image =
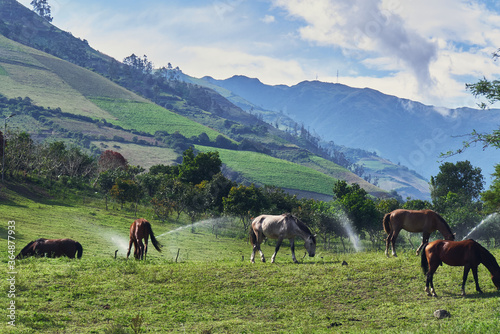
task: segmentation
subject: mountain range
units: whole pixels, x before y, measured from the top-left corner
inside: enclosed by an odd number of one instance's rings
[[[268,86],[255,79],[239,76],[220,81],[209,77],[199,79],[177,73],[175,80],[167,80],[156,73],[136,73],[122,63],[91,48],[88,41],[78,39],[50,24],[14,0],[0,0],[0,94],[11,99],[29,97],[32,104],[46,108],[44,118],[35,118],[28,111],[8,123],[24,129],[40,140],[66,140],[97,152],[109,148],[120,151],[133,163],[148,167],[154,164],[178,162],[184,148],[194,144],[198,150],[218,150],[225,165],[225,173],[235,180],[246,183],[271,184],[305,196],[323,199],[330,199],[333,182],[338,179],[357,183],[374,196],[388,196],[390,191],[396,191],[403,197],[429,199],[428,178],[438,172],[438,154],[453,149],[462,139],[451,136],[477,131],[489,131],[498,125],[498,112],[467,109],[440,109],[366,89],[316,81],[306,81],[293,86]],[[470,150],[460,160],[467,159],[484,170],[493,169],[495,156]],[[332,152],[341,153],[351,162],[363,166],[365,174],[361,177],[334,163]]]
[[[322,145],[335,144],[364,150],[414,171],[424,179],[429,180],[431,176],[437,175],[441,163],[468,160],[475,166],[481,168],[486,181],[494,170],[493,166],[499,162],[498,155],[492,148],[484,150],[480,147],[472,147],[455,156],[443,159],[442,154],[460,149],[471,132],[487,133],[499,128],[500,120],[500,110],[496,109],[487,110],[468,108],[451,109],[425,105],[421,103],[384,94],[369,88],[360,89],[338,84],[315,81],[305,81],[293,86],[280,85],[272,86],[264,84],[257,79],[240,76],[234,76],[224,80],[216,80],[210,77],[201,78],[209,85],[220,87],[231,92],[228,99],[245,110],[265,114],[269,122],[278,123],[284,120],[283,127],[288,126],[290,119],[309,128],[321,138]],[[360,159],[355,162],[362,164],[364,160]]]

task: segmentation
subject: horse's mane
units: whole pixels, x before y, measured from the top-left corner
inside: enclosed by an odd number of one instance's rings
[[[435,212],[435,213],[438,218],[443,224],[451,235],[453,235],[453,233],[450,227],[444,218],[439,214]]]
[[[485,267],[486,267],[491,271],[490,267],[491,268],[499,268],[498,262],[497,261],[495,257],[484,247],[480,244],[476,242],[475,242],[478,247],[480,251],[480,255],[481,261]]]
[[[32,241],[30,242],[23,248],[19,254],[20,255],[22,254],[30,248],[36,241]]]
[[[308,227],[297,217],[291,214],[287,213],[288,214],[283,214],[287,217],[293,218],[295,221],[297,225],[303,232],[308,234],[314,237],[312,233]]]

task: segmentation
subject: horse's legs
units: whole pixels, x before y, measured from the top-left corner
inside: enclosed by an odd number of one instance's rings
[[[257,245],[253,245],[252,250],[251,256],[250,259],[251,263],[255,263],[255,254],[257,249]]]
[[[389,256],[389,252],[388,252],[391,240],[391,238],[392,232],[390,232],[386,239],[386,245],[385,254],[388,258]]]
[[[428,241],[430,237],[430,233],[425,231],[423,233],[422,241],[421,245],[417,248],[416,253],[416,255],[419,255],[419,253],[424,245],[424,244],[428,243]]]
[[[145,238],[144,254],[144,261],[146,258],[148,247],[148,237]]]
[[[132,238],[130,238],[128,251],[127,254],[127,258],[128,260],[131,250],[131,249],[133,242]],[[134,252],[135,254],[135,251]]]
[[[144,245],[142,241],[143,240],[139,240],[138,242],[139,248],[139,253],[138,251],[139,259],[142,260],[144,259]]]
[[[255,240],[254,238],[252,242],[253,244],[253,248],[251,256],[251,263],[255,263],[255,259],[254,261],[256,251],[258,250],[260,254],[262,263],[263,262],[266,262],[265,259],[264,255],[261,249],[260,250],[260,246],[263,240],[263,235],[261,232],[257,232],[257,234],[255,231],[251,232],[255,234]]]
[[[477,292],[482,293],[482,291],[479,286],[478,279],[478,275],[477,266],[473,266],[471,267],[475,283]],[[464,277],[462,287],[462,295],[465,295],[465,285],[467,277],[467,275],[465,272],[465,266],[464,268]]]
[[[290,245],[292,256],[293,261],[294,263],[298,263],[298,262],[295,256],[294,249],[294,239],[292,238],[288,240],[290,240]]]
[[[283,238],[278,238],[277,243],[275,249],[275,251],[271,259],[271,263],[274,263],[275,259],[275,258],[283,240]]]
[[[397,257],[396,250],[395,251],[395,246],[396,240],[398,236],[400,231],[399,229],[396,229],[392,231],[391,236],[392,251],[392,255],[395,257]]]
[[[435,292],[433,284],[433,275],[437,269],[439,265],[440,264],[436,265],[430,265],[429,271],[427,272],[426,279],[426,287],[424,291],[426,292],[428,296],[432,296],[437,297],[437,295]],[[430,285],[430,289],[429,291],[429,287]]]

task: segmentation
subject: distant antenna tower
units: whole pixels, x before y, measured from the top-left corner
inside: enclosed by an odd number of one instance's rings
[[[316,74],[316,80],[318,80],[318,74]]]
[[[337,69],[337,85],[339,82],[338,77],[339,71]]]

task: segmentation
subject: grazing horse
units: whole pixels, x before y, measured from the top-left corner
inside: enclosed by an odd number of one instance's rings
[[[500,290],[500,267],[495,258],[488,250],[472,239],[460,241],[437,240],[425,245],[424,245],[421,257],[421,266],[426,277],[427,275],[425,292],[430,296],[437,297],[433,284],[433,275],[437,269],[443,262],[451,266],[463,266],[464,268],[462,287],[462,295],[465,295],[465,286],[468,274],[471,269],[473,274],[477,292],[482,293],[478,283],[478,276],[477,271],[478,267],[481,263],[490,271],[492,280],[496,288]],[[429,291],[429,285],[431,288]]]
[[[161,252],[162,245],[157,241],[154,235],[152,230],[151,225],[147,220],[143,218],[139,218],[132,223],[130,227],[130,237],[129,246],[127,254],[127,258],[129,257],[131,250],[132,245],[134,245],[134,254],[135,258],[141,260],[146,258],[148,247],[148,239],[151,235],[151,240],[154,246],[158,252]],[[144,243],[143,243],[142,239],[144,239]]]
[[[43,256],[53,258],[64,256],[71,258],[75,258],[75,254],[79,260],[82,256],[83,249],[80,243],[71,239],[50,239],[40,238],[27,244],[16,257],[16,259],[19,259],[30,256]]]
[[[437,230],[439,230],[446,240],[454,240],[455,237],[446,221],[437,213],[431,210],[411,210],[397,209],[385,215],[383,219],[383,227],[388,236],[386,240],[386,248],[385,253],[387,257],[388,255],[389,244],[392,244],[392,255],[396,257],[395,245],[396,239],[401,229],[403,229],[409,232],[423,232],[422,242],[415,253],[418,255],[424,244],[428,242],[431,233]]]
[[[291,240],[290,241],[290,245],[292,254],[292,258],[295,263],[298,263],[294,251],[294,238],[298,236],[305,240],[305,247],[311,257],[315,256],[316,242],[315,235],[313,235],[307,226],[296,217],[290,214],[283,214],[281,215],[261,215],[254,219],[251,225],[250,232],[250,238],[253,248],[251,256],[251,262],[254,263],[255,254],[257,250],[260,252],[262,262],[265,262],[265,258],[263,253],[260,248],[260,244],[263,242],[265,237],[277,240],[275,251],[271,259],[271,263],[274,263],[276,255],[284,238]]]

